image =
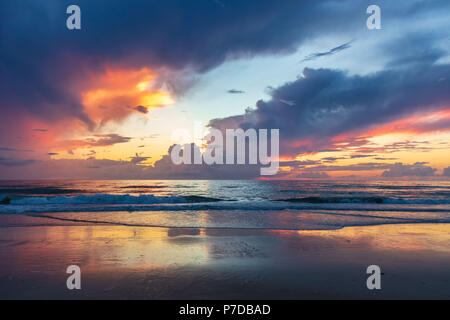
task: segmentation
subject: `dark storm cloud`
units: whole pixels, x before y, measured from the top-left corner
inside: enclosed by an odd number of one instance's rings
[[[314,60],[321,57],[325,56],[329,56],[337,53],[346,49],[350,48],[351,46],[352,41],[350,41],[343,44],[333,48],[328,51],[324,52],[319,52],[313,53],[307,56],[303,59],[302,58],[301,62]]]
[[[61,0],[38,1],[28,0],[0,1],[0,75],[1,112],[9,112],[30,114],[42,121],[50,122],[63,118],[77,118],[92,130],[96,125],[84,111],[79,95],[80,90],[85,88],[86,74],[90,72],[102,72],[107,64],[133,68],[147,66],[152,68],[165,67],[172,70],[190,70],[194,72],[204,72],[230,59],[266,54],[280,54],[292,52],[305,40],[325,31],[339,33],[359,24],[364,7],[349,0],[342,1],[338,4],[330,0],[323,1],[309,0],[300,1],[282,0],[241,1],[235,0],[222,1],[200,0],[193,1],[177,0],[156,1],[82,0],[73,1]],[[72,3],[81,7],[81,30],[71,31],[66,28],[66,7]]]
[[[95,124],[85,112],[79,96],[88,72],[102,72],[107,64],[119,65],[123,67],[165,67],[172,70],[188,69],[194,72],[204,72],[228,60],[242,57],[293,52],[304,41],[325,34],[329,35],[353,32],[364,27],[365,9],[369,3],[359,3],[352,0],[335,1],[331,0],[276,1],[270,0],[251,1],[231,0],[216,1],[206,0],[187,1],[183,0],[150,1],[132,0],[127,1],[117,0],[51,0],[45,1],[17,0],[0,2],[0,82],[1,112],[29,113],[43,121],[51,122],[63,118],[77,118],[90,128],[95,128]],[[386,16],[390,19],[404,16],[406,11],[411,18],[419,13],[428,12],[438,9],[442,12],[449,2],[427,1],[425,8],[416,1],[379,2],[381,6],[389,6]],[[81,30],[71,31],[66,28],[66,8],[73,3],[81,7]],[[344,49],[345,45],[333,49],[334,52]]]
[[[315,69],[305,68],[302,76],[295,81],[287,83],[271,91],[272,98],[268,101],[258,100],[255,109],[248,109],[244,115],[212,120],[209,125],[220,129],[235,127],[248,128],[279,128],[282,154],[294,155],[305,152],[312,152],[333,149],[331,138],[343,134],[357,133],[417,113],[447,109],[450,98],[450,64],[436,64],[434,60],[426,62],[420,59],[420,63],[406,67],[390,68],[366,76],[350,75],[345,72],[331,69]],[[295,105],[287,105],[279,100],[298,101]],[[309,141],[312,143],[295,146],[297,141]]]

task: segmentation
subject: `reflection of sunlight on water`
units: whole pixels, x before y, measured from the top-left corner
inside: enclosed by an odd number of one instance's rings
[[[89,241],[101,241],[110,239],[111,241],[105,251],[98,256],[99,261],[97,261],[93,264],[102,263],[121,264],[137,268],[158,268],[176,264],[206,263],[208,259],[208,251],[204,243],[195,240],[195,233],[181,235],[187,238],[193,240],[185,243],[182,241],[174,242],[167,238],[169,231],[162,229],[157,230],[149,228],[123,229],[121,228],[112,232],[110,230],[100,229],[93,236]],[[185,250],[187,246],[190,250]],[[172,233],[172,240],[174,235]]]
[[[27,269],[30,265],[34,265],[34,269],[59,270],[70,264],[80,265],[83,270],[95,272],[98,266],[124,267],[149,269],[191,264],[205,264],[209,262],[208,243],[199,240],[200,230],[193,229],[177,230],[149,228],[136,228],[97,226],[55,227],[47,228],[23,228],[23,233],[19,236],[25,239],[26,245],[18,245],[8,254],[9,260],[6,266],[12,270]],[[20,230],[9,230],[16,232]]]
[[[209,221],[211,220],[211,214],[205,211],[198,211],[197,215],[197,219],[198,225],[202,226],[209,225]]]
[[[344,240],[351,246],[369,247],[372,250],[390,250],[413,251],[430,250],[448,253],[450,252],[450,224],[393,224],[391,225],[370,226],[362,227],[348,227],[336,230],[315,230],[285,231],[271,230],[270,233],[287,238],[300,238],[303,240],[319,238],[333,242],[337,245]]]
[[[252,264],[260,266],[269,263],[280,264],[289,260],[306,263],[305,257],[313,257],[317,261],[338,260],[340,256],[353,261],[366,261],[367,255],[371,256],[376,254],[388,256],[394,261],[400,257],[410,260],[428,261],[431,257],[448,259],[450,251],[450,224],[413,224],[411,225],[390,225],[359,227],[350,227],[336,230],[306,231],[202,229],[190,228],[156,228],[91,225],[13,228],[3,228],[0,237],[0,274],[29,274],[30,270],[41,273],[64,274],[65,267],[72,264],[79,265],[84,271],[95,273],[116,268],[124,268],[138,271],[174,269],[185,266],[211,266],[217,263]],[[208,219],[209,215],[201,212],[200,219]]]

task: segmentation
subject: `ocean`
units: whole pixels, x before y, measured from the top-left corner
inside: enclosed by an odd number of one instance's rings
[[[0,181],[0,216],[25,215],[32,218],[46,219],[53,222],[78,223],[96,223],[127,226],[141,226],[171,228],[308,230],[331,230],[351,226],[364,226],[385,224],[450,223],[450,181],[399,181],[395,182],[377,181],[285,181],[273,180],[231,181],[137,180],[95,181],[51,180],[45,181]],[[0,218],[0,226],[10,222]],[[32,224],[33,219],[27,219],[27,225]]]

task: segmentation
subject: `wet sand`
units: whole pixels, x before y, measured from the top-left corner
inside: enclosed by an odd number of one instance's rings
[[[0,299],[7,299],[186,299],[390,299],[450,299],[450,224],[387,225],[343,228],[338,230],[315,231],[235,230],[200,229],[177,229],[117,226],[93,224],[66,224],[33,219],[33,226],[24,226],[27,217],[4,218],[0,232]],[[366,286],[366,267],[374,263],[382,268],[382,289],[369,291]],[[66,268],[70,265],[79,265],[82,273],[81,290],[68,290],[66,286]]]

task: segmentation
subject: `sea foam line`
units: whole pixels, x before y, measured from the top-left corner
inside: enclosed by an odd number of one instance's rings
[[[433,219],[429,220],[423,219],[403,219],[406,221],[390,221],[358,223],[349,223],[345,225],[322,225],[322,229],[316,225],[309,228],[292,228],[268,226],[266,227],[259,227],[219,226],[191,226],[144,224],[138,224],[122,222],[101,221],[97,220],[77,219],[60,217],[56,217],[48,215],[38,214],[23,214],[30,217],[45,218],[55,220],[79,223],[85,223],[103,225],[109,225],[131,227],[163,228],[168,229],[199,229],[222,230],[264,230],[268,231],[272,230],[277,231],[289,231],[312,230],[335,230],[342,229],[346,227],[357,227],[381,225],[404,224],[419,224],[442,223],[450,223],[450,221],[439,219]],[[9,226],[0,226],[0,228],[5,227],[11,227]],[[21,226],[12,226],[16,228]],[[375,217],[378,218],[386,218],[384,217]],[[29,226],[28,224],[23,226]]]

